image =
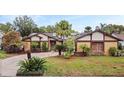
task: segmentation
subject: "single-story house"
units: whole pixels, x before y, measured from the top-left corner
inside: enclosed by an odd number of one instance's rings
[[[57,37],[55,33],[33,33],[28,36],[23,38],[22,39],[24,47],[24,51],[29,51],[29,50],[33,52],[33,48],[32,47],[33,43],[37,44],[37,50],[35,48],[35,51],[39,51],[39,52],[42,51],[42,46],[43,42],[46,42],[48,46],[48,50],[51,50],[53,46],[54,47],[56,44],[62,44],[62,39],[61,39],[58,37]]]
[[[98,55],[103,54],[104,55],[108,55],[109,52],[108,51],[110,47],[116,47],[117,49],[118,45],[118,41],[120,41],[122,40],[118,38],[108,34],[102,31],[97,30],[92,32],[87,33],[83,33],[76,38],[75,43],[75,51],[77,52],[81,52],[80,46],[83,44],[87,45],[90,49],[91,47],[92,54]]]
[[[96,31],[85,33],[80,34],[75,36],[75,52],[82,52],[80,48],[80,46],[85,44],[86,45],[90,48],[91,48],[92,54],[99,55],[99,54],[108,55],[108,51],[110,47],[116,47],[117,49],[118,45],[118,41],[120,41],[122,40],[118,38],[108,34],[102,31],[96,30]],[[56,36],[55,33],[33,33],[29,35],[30,36],[25,37],[21,40],[23,40],[24,47],[24,51],[28,51],[29,50],[33,51],[32,48],[32,43],[34,42],[38,44],[38,48],[42,51],[41,49],[42,45],[43,42],[47,42],[49,50],[51,50],[53,46],[55,46],[57,44],[62,44],[64,41],[64,39],[62,39]]]

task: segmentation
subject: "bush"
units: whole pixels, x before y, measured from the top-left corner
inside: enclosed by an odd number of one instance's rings
[[[72,48],[68,48],[67,48],[65,53],[64,51],[64,58],[65,58],[69,59],[73,53],[74,49]]]
[[[48,50],[48,46],[47,42],[43,42],[42,45],[42,51],[47,52]]]
[[[90,55],[89,54],[91,49],[85,44],[83,45],[80,46],[80,47],[82,51],[84,56]]]
[[[20,65],[20,67],[17,72],[17,75],[28,76],[30,76],[35,75],[33,76],[37,75],[35,76],[39,75],[42,76],[43,75],[45,70],[46,70],[46,68],[44,64],[45,62],[46,64],[46,60],[42,58],[36,57],[32,57],[31,59],[27,60],[27,59],[20,62],[19,67]]]
[[[75,43],[73,38],[68,38],[68,39],[64,41],[65,50],[66,52],[64,54],[64,58],[70,58],[74,51]]]
[[[68,52],[64,52],[64,58],[69,59],[71,57],[71,53],[67,51]]]
[[[117,48],[113,47],[109,48],[109,55],[111,56],[115,56],[117,52]]]
[[[124,50],[118,50],[115,52],[115,56],[119,57],[120,56],[124,56]]]
[[[34,52],[40,52],[41,50],[40,45],[39,47],[39,42],[31,42],[31,51]]]
[[[11,45],[4,48],[4,50],[8,53],[18,53],[23,51],[23,49],[19,46],[15,45]]]
[[[31,48],[39,48],[39,46],[38,42],[31,42]]]

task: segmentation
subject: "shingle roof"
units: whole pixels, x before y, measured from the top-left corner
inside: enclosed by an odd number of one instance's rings
[[[116,33],[112,34],[113,36],[118,38],[122,40],[124,40],[124,34],[119,34]]]
[[[54,39],[58,40],[59,41],[63,40],[59,38],[58,37],[53,35],[53,33],[32,33],[28,36],[26,36],[22,38],[22,40],[29,39],[34,36],[38,36],[38,34],[42,34]],[[39,37],[40,37],[40,36],[39,35]]]
[[[88,33],[85,32],[83,33],[81,33],[75,36],[75,39],[77,39],[85,36],[90,34],[92,32],[86,32]]]

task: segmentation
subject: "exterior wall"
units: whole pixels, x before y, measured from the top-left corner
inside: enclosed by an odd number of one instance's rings
[[[31,41],[40,41],[40,38],[41,36],[41,41],[48,41],[48,36],[42,35],[44,34],[38,34],[40,35],[31,37]],[[40,36],[40,37],[39,37],[39,36]]]
[[[116,47],[117,48],[118,47],[118,43],[117,39],[114,38],[109,36],[105,35],[105,41],[104,38],[104,33],[97,32],[93,32],[95,33],[92,33],[92,40],[90,40],[90,35],[83,37],[77,40],[77,42],[76,47],[78,48],[76,48],[77,52],[81,52],[80,45],[85,44],[89,47],[91,47],[91,42],[89,41],[94,41],[96,42],[99,41],[97,42],[102,41],[104,42],[104,47],[103,45],[104,49],[104,53],[105,55],[109,55],[109,51],[108,51],[110,47]]]
[[[40,41],[40,38],[36,36],[35,36],[31,38],[31,41]]]
[[[99,32],[96,32],[92,33],[92,40],[103,40],[104,35],[102,35],[104,34]]]
[[[109,51],[108,51],[110,47],[116,47],[117,49],[118,44],[117,46],[117,42],[104,42],[104,53],[105,55],[109,55]]]
[[[105,40],[111,40],[115,41],[117,39],[107,36],[105,36]]]
[[[50,42],[50,38],[48,38],[48,50],[52,49],[51,48]]]
[[[85,36],[77,40],[90,40],[90,35],[86,36]]]
[[[56,41],[56,45],[61,45],[62,43],[63,42]]]
[[[91,45],[90,47],[91,43],[89,42],[85,42],[81,41],[83,42],[77,42],[77,52],[82,52],[82,49],[81,51],[80,46],[86,44],[90,49]]]
[[[48,36],[41,34],[37,35],[41,37],[42,37],[41,40],[42,41],[48,41]]]
[[[31,42],[23,42],[24,50],[24,52],[31,51],[31,45],[30,47]]]

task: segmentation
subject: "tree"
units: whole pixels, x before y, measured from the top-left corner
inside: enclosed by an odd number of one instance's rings
[[[61,44],[62,45],[56,45],[55,48],[59,53],[59,57],[60,56],[62,51],[64,50],[65,46]]]
[[[0,30],[4,33],[6,33],[10,31],[14,30],[14,28],[12,24],[8,22],[6,24],[2,24],[1,22],[0,26]]]
[[[7,32],[5,35],[4,33],[3,39],[3,43],[2,44],[3,48],[6,52],[13,53],[21,52],[22,51],[21,42],[20,33],[15,31],[11,31]]]
[[[102,31],[106,30],[104,29],[106,26],[106,24],[104,24],[100,23],[100,27],[101,31]]]
[[[123,25],[109,24],[104,24],[100,23],[100,30],[108,33],[109,34],[116,33],[123,34],[124,32],[124,26]]]
[[[39,26],[39,32],[46,32],[46,27],[45,26],[41,26],[40,28]]]
[[[50,25],[49,24],[46,28],[46,32],[55,32],[55,27]]]
[[[55,27],[57,35],[60,36],[62,36],[60,37],[64,39],[65,35],[67,38],[70,34],[71,36],[72,31],[73,32],[75,31],[71,29],[72,27],[72,26],[69,22],[65,20],[62,20],[58,23],[56,23]]]
[[[15,27],[17,31],[19,31],[22,37],[27,36],[33,32],[33,31],[37,26],[31,18],[27,16],[18,16],[20,17],[16,17],[13,23],[14,23],[14,27]]]
[[[90,26],[86,26],[84,32],[92,32],[92,28]]]
[[[37,27],[36,26],[33,30],[34,33],[36,33],[40,32],[40,29]]]
[[[4,33],[3,40],[3,46],[6,47],[12,45],[19,45],[21,42],[21,40],[19,32],[14,31],[10,31],[11,32],[7,32],[5,35]]]

